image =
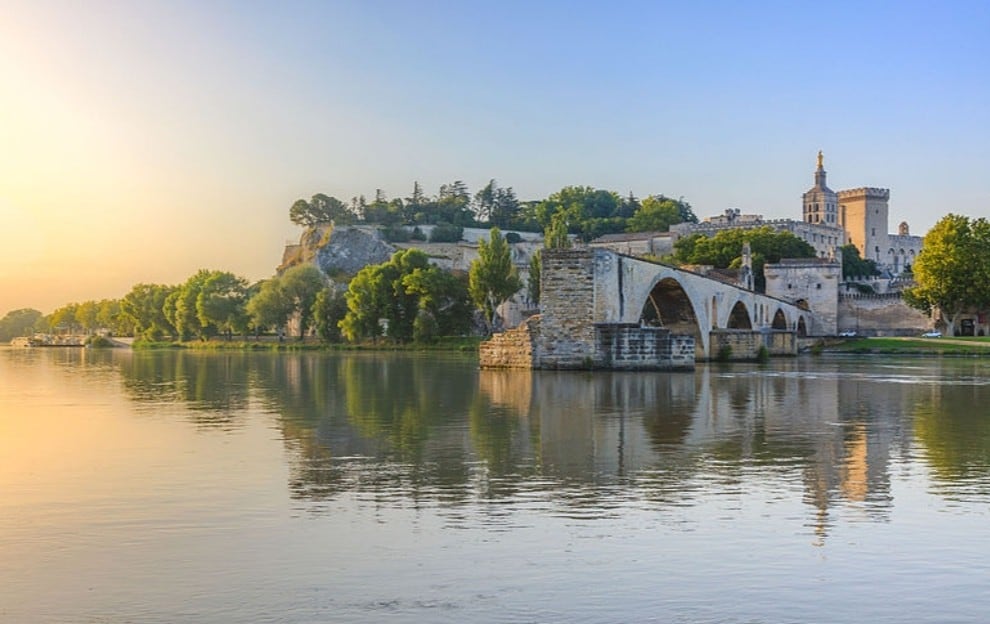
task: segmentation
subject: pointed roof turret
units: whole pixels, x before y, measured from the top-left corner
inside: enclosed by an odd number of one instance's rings
[[[826,183],[826,172],[823,167],[823,152],[819,149],[817,157],[817,168],[815,172],[815,186],[812,190],[818,190],[831,192]]]

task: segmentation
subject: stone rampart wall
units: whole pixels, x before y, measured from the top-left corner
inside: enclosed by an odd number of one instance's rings
[[[871,336],[917,335],[932,327],[932,321],[926,314],[907,305],[900,297],[889,296],[843,296],[838,299],[838,332],[853,331],[860,335]]]

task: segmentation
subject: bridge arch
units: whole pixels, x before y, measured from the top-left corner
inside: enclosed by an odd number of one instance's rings
[[[782,309],[778,308],[775,313],[771,325],[771,329],[778,330],[788,330],[788,325],[787,320]]]
[[[649,325],[658,326],[670,330],[673,334],[690,335],[695,338],[696,357],[701,358],[705,357],[705,347],[707,343],[703,335],[694,303],[680,281],[671,277],[663,277],[654,284],[647,296],[640,313],[640,322]]]
[[[742,301],[737,301],[734,305],[731,310],[726,324],[726,328],[731,329],[752,329],[753,325],[749,311],[746,306]]]
[[[799,317],[797,323],[796,331],[799,338],[803,338],[807,337],[807,326],[803,315]]]

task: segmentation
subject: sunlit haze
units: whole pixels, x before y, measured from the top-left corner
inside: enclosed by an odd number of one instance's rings
[[[287,216],[293,200],[320,192],[346,199],[382,188],[389,197],[407,196],[416,180],[431,194],[442,184],[463,179],[474,192],[493,177],[523,199],[542,198],[568,184],[589,185],[642,196],[657,192],[687,200],[702,219],[731,207],[773,218],[801,218],[801,193],[812,186],[816,152],[822,149],[831,188],[889,187],[891,228],[904,219],[919,236],[947,212],[990,217],[990,3],[827,3],[323,2],[318,3],[46,2],[14,0],[3,4],[0,31],[0,312],[28,306],[47,312],[66,302],[123,296],[137,282],[178,283],[200,268],[228,270],[255,281],[272,274],[286,241],[300,235]]]

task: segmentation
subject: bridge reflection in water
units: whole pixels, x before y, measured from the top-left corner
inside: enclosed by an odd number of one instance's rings
[[[348,493],[402,505],[409,503],[455,509],[460,505],[502,502],[550,505],[574,514],[608,514],[602,499],[631,501],[658,509],[696,504],[713,493],[729,495],[754,486],[768,489],[768,496],[804,501],[808,530],[825,536],[836,508],[850,509],[866,519],[885,520],[892,509],[891,470],[903,457],[916,456],[929,465],[934,489],[946,496],[990,495],[990,427],[973,407],[990,403],[990,386],[979,362],[942,362],[939,369],[913,360],[878,368],[873,359],[791,358],[766,364],[707,365],[691,373],[571,372],[477,369],[472,359],[379,354],[135,354],[118,362],[131,398],[139,402],[186,401],[195,426],[236,428],[249,406],[259,405],[272,414],[290,452],[290,489],[294,497],[317,513],[324,503]]]

